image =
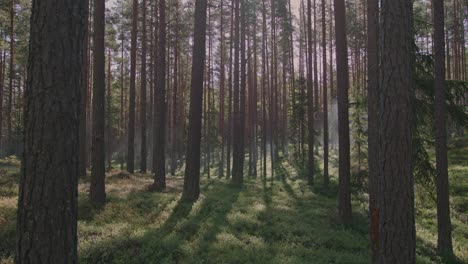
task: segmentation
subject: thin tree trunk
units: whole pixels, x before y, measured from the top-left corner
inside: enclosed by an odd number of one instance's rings
[[[309,186],[314,184],[314,146],[314,113],[313,90],[313,82],[312,59],[312,49],[313,45],[312,40],[312,23],[311,19],[312,15],[311,7],[312,5],[311,0],[307,0],[307,55],[308,59],[307,72],[307,82],[308,120],[308,182]]]
[[[82,82],[81,96],[80,101],[80,115],[79,138],[79,160],[78,177],[86,177],[87,159],[88,159],[87,150],[87,109],[88,92],[89,78],[88,69],[89,71],[89,58],[88,53],[89,45],[89,32],[88,28],[89,24],[89,0],[85,0],[85,19],[84,17],[85,25],[85,35],[83,41],[83,50],[84,48],[83,57]],[[0,110],[1,108],[1,103],[3,100],[0,95]],[[2,121],[0,116],[0,123]],[[1,130],[1,124],[0,126],[0,132]],[[1,137],[1,131],[0,133],[0,139]]]
[[[373,263],[377,263],[379,248],[379,215],[378,202],[379,158],[379,112],[379,49],[378,45],[379,13],[379,0],[368,0],[368,8],[367,12],[368,16],[368,40],[367,44],[368,52],[368,132],[368,159],[369,177],[368,181],[369,195],[370,230],[372,258]]]
[[[146,67],[147,45],[147,33],[146,22],[147,16],[146,12],[147,6],[147,0],[142,0],[142,41],[141,48],[142,46],[141,61],[141,93],[140,97],[141,123],[141,172],[146,174],[147,168],[147,97],[147,71]]]
[[[445,80],[445,51],[444,28],[445,21],[444,14],[444,2],[441,0],[433,0],[434,24],[434,45],[435,89],[435,125],[436,157],[437,179],[436,183],[437,203],[438,242],[437,247],[440,252],[451,254],[453,250],[452,246],[449,195],[448,164],[447,155],[447,137],[446,122],[447,111],[445,93],[446,93]]]
[[[105,0],[94,0],[94,38],[93,63],[94,67],[93,82],[93,104],[92,153],[90,195],[91,202],[96,206],[101,206],[106,202],[105,183],[105,50],[104,46],[105,26]]]
[[[158,66],[158,90],[156,94],[155,108],[157,108],[155,117],[155,122],[156,128],[155,132],[154,153],[155,167],[154,184],[153,189],[157,191],[163,191],[166,187],[165,162],[165,143],[166,139],[165,137],[166,133],[165,120],[167,106],[166,105],[166,0],[159,0],[159,30],[158,39],[159,37],[158,57],[159,61]]]
[[[127,171],[132,174],[134,173],[135,161],[135,120],[136,116],[135,111],[136,98],[135,100],[136,84],[136,65],[137,33],[138,9],[138,0],[133,0],[132,23],[131,40],[130,61],[130,87],[129,106],[128,129],[128,141],[127,164]]]
[[[338,210],[341,221],[345,223],[350,221],[352,212],[351,203],[350,167],[350,145],[349,122],[349,112],[348,91],[349,87],[348,58],[347,41],[346,34],[345,7],[344,0],[334,0],[335,6],[335,22],[336,45],[337,77],[338,113],[339,155],[339,189]]]

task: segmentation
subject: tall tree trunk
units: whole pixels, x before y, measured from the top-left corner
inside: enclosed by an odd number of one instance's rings
[[[80,115],[79,138],[79,160],[78,177],[86,177],[87,160],[88,158],[87,151],[87,106],[88,94],[89,76],[88,72],[89,68],[89,58],[88,53],[89,45],[89,32],[88,28],[89,24],[89,0],[84,0],[85,10],[85,19],[84,17],[85,25],[85,36],[83,40],[83,50],[84,48],[83,57],[82,80],[82,85],[80,103]],[[1,122],[1,116],[0,118],[0,124]],[[1,97],[0,101],[2,101]],[[1,131],[1,124],[0,129]],[[1,139],[1,132],[0,137]]]
[[[221,0],[220,5],[220,41],[219,39],[220,45],[220,86],[219,117],[219,131],[221,138],[221,152],[219,164],[219,177],[222,178],[224,177],[224,155],[225,151],[224,150],[226,137],[225,136],[224,121],[225,123],[225,62],[224,37],[225,39],[224,30],[224,2],[225,1]]]
[[[105,106],[105,50],[104,46],[105,26],[105,0],[94,0],[94,38],[93,63],[94,67],[93,80],[93,104],[92,151],[90,195],[90,199],[93,204],[97,206],[102,206],[105,202],[106,198],[105,187]]]
[[[26,263],[78,263],[77,252],[77,229],[79,146],[80,104],[84,50],[86,7],[85,1],[71,1],[34,0],[32,4],[30,43],[30,49],[28,61],[28,77],[25,94],[26,102],[24,112],[25,130],[17,216],[17,242],[15,263]],[[56,11],[50,14],[52,8]],[[61,30],[57,30],[58,24]]]
[[[243,132],[239,130],[241,129],[241,122],[240,85],[239,87],[240,82],[239,73],[240,73],[239,66],[239,57],[240,49],[239,51],[240,37],[239,39],[240,31],[240,18],[239,11],[240,0],[234,0],[235,7],[235,11],[234,54],[234,78],[233,83],[234,101],[233,122],[234,126],[233,131],[233,160],[232,177],[232,181],[237,184],[241,184],[242,178],[241,174],[243,169],[239,166],[244,162],[240,161],[243,160],[243,149],[240,149],[240,145],[241,137],[243,134]]]
[[[111,69],[112,65],[111,48],[108,48],[107,51],[108,55],[107,64],[107,71],[106,75],[107,79],[106,83],[107,91],[106,100],[105,98],[107,108],[106,113],[106,120],[105,137],[106,155],[108,170],[111,170],[112,166],[112,144],[111,140],[112,136],[112,115],[111,111],[112,107],[112,93],[111,86],[112,80]]]
[[[434,45],[435,89],[435,128],[437,180],[436,182],[437,204],[438,234],[438,241],[437,246],[439,251],[443,253],[453,253],[452,244],[449,196],[448,165],[447,154],[447,138],[446,121],[447,111],[445,93],[446,93],[445,80],[445,50],[444,27],[445,22],[444,13],[444,2],[441,0],[433,0],[434,24]]]
[[[323,66],[322,64],[323,82],[323,152],[324,168],[323,172],[324,182],[324,186],[328,187],[329,181],[329,137],[328,114],[328,105],[327,68],[327,47],[326,30],[327,32],[326,23],[326,1],[322,0],[321,5],[322,3],[322,50],[323,56],[322,54]]]
[[[200,177],[200,162],[201,128],[203,88],[204,67],[205,63],[206,29],[206,20],[207,0],[196,0],[195,5],[194,41],[193,52],[193,58],[191,80],[190,111],[189,116],[189,128],[186,163],[186,168],[184,180],[184,186],[182,200],[194,202],[198,199],[200,191],[199,185]]]
[[[156,128],[155,133],[154,164],[155,162],[154,174],[154,184],[153,189],[157,191],[163,191],[166,187],[165,162],[165,143],[166,139],[165,137],[166,133],[165,120],[167,106],[166,103],[166,0],[159,0],[159,32],[158,36],[159,40],[158,51],[158,87],[156,94],[155,109],[156,107],[155,124]]]
[[[175,0],[175,11],[176,13],[175,18],[174,33],[175,37],[174,46],[174,56],[173,79],[173,86],[172,109],[172,132],[171,130],[172,136],[171,157],[171,175],[175,175],[177,165],[177,161],[176,150],[179,143],[177,139],[177,134],[179,130],[178,123],[178,85],[179,87],[178,79],[178,75],[179,45],[179,30],[180,32],[178,16],[179,18],[179,4],[178,0]]]
[[[14,86],[13,88],[14,82],[14,71],[15,49],[15,36],[14,27],[15,5],[15,0],[11,0],[10,15],[10,54],[9,77],[9,94],[8,98],[7,129],[7,141],[11,148],[13,143],[12,140],[12,116],[13,100]]]
[[[147,16],[146,12],[147,6],[147,0],[142,0],[142,42],[141,65],[141,93],[140,97],[141,119],[141,172],[146,174],[147,168],[147,97],[147,71],[146,67],[147,45],[147,33],[146,22]]]
[[[349,122],[349,110],[348,91],[349,87],[348,58],[347,41],[346,34],[345,7],[344,0],[334,0],[335,10],[336,57],[337,69],[337,84],[338,106],[338,120],[339,154],[339,188],[338,211],[342,222],[346,222],[350,221],[352,212],[351,203],[350,167],[350,145]]]
[[[379,221],[378,198],[379,162],[379,101],[379,50],[378,43],[379,11],[379,0],[367,0],[368,7],[367,12],[368,18],[367,31],[368,39],[367,43],[368,47],[368,132],[368,159],[369,177],[368,181],[369,195],[370,230],[371,247],[372,255],[372,260],[375,264],[377,260],[379,249]]]
[[[0,148],[2,147],[2,143],[3,143],[2,139],[3,133],[2,134],[3,128],[3,110],[4,90],[4,74],[6,66],[6,53],[7,52],[4,51],[0,52],[0,100]],[[0,153],[0,155],[2,154],[4,153]]]
[[[237,0],[231,0],[231,12],[230,35],[230,42],[229,73],[229,82],[228,89],[229,87],[228,104],[228,128],[227,137],[228,141],[227,150],[227,173],[226,177],[229,179],[232,175],[231,174],[231,147],[233,143],[233,136],[232,129],[234,128],[233,123],[233,65],[233,53],[232,55],[233,48],[233,44],[234,40],[233,38],[235,25],[234,24],[234,20],[235,6],[234,2]]]
[[[415,238],[413,167],[413,125],[414,119],[413,115],[414,85],[413,73],[414,69],[413,39],[412,32],[413,22],[412,2],[403,0],[382,1],[379,34],[380,59],[379,90],[379,117],[380,124],[379,139],[379,238],[380,243],[379,258],[379,263],[415,263]]]
[[[314,113],[313,90],[313,82],[312,59],[313,54],[312,51],[313,46],[312,39],[312,13],[311,8],[312,5],[311,0],[307,0],[307,55],[308,59],[307,72],[307,82],[308,122],[308,184],[313,186],[314,182],[314,144]]]
[[[266,22],[267,24],[266,17],[266,8],[265,1],[267,0],[262,0],[262,110],[263,120],[262,118],[263,126],[262,130],[263,134],[263,144],[262,149],[263,147],[263,177],[266,181],[267,173],[267,132],[268,126],[267,128],[268,120],[267,122],[266,103],[266,84],[268,77],[266,71],[267,67],[268,67],[266,59],[267,39],[266,30],[267,32]]]
[[[133,8],[132,15],[132,24],[131,37],[130,64],[130,87],[129,106],[128,129],[128,140],[127,163],[127,172],[134,174],[135,164],[135,120],[136,116],[135,111],[136,98],[135,100],[136,84],[136,64],[137,36],[138,12],[138,0],[133,0],[132,7]]]

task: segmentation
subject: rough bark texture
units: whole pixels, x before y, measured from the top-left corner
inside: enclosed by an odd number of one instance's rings
[[[445,63],[444,14],[444,4],[443,0],[433,0],[434,24],[434,30],[435,86],[435,131],[437,180],[436,184],[437,200],[438,239],[437,249],[444,253],[452,253],[451,224],[449,198],[448,165],[447,154],[447,137],[446,122],[447,112],[445,92],[446,92],[445,81]]]
[[[350,165],[350,144],[349,121],[349,102],[348,95],[349,83],[347,39],[346,34],[345,7],[344,0],[334,0],[335,12],[336,55],[337,73],[338,118],[339,157],[339,187],[338,208],[338,212],[342,222],[346,222],[350,221],[352,212],[351,203]]]
[[[94,0],[94,41],[93,64],[93,109],[92,134],[91,173],[90,196],[91,202],[95,205],[104,205],[106,197],[105,190],[105,49],[104,45],[105,27],[105,0]]]
[[[415,233],[414,210],[414,194],[412,169],[413,149],[412,145],[413,123],[414,119],[413,96],[414,90],[413,69],[412,10],[412,2],[404,0],[383,0],[381,7],[381,15],[379,35],[380,58],[381,64],[379,78],[380,109],[379,114],[380,118],[379,155],[379,239],[380,243],[379,263],[415,263]]]
[[[135,105],[136,75],[136,60],[137,38],[137,31],[138,9],[138,0],[133,0],[133,6],[131,40],[131,49],[130,54],[131,58],[130,67],[130,87],[129,106],[128,129],[128,140],[127,163],[127,171],[130,173],[134,173],[135,151],[135,146],[134,148],[135,140]]]
[[[25,129],[20,184],[17,219],[17,240],[16,263],[77,263],[77,183],[78,179],[80,103],[84,46],[86,7],[85,1],[67,0],[60,1],[46,0],[33,0],[32,6],[28,76],[25,94],[26,102],[24,120]]]
[[[368,75],[368,156],[369,178],[368,182],[369,188],[369,202],[370,224],[370,233],[372,257],[372,261],[376,262],[379,250],[378,227],[379,220],[378,203],[378,186],[379,160],[378,156],[379,152],[379,93],[378,89],[379,81],[378,42],[379,0],[368,0],[368,7],[367,11],[368,19]]]
[[[184,181],[183,200],[190,201],[195,201],[198,199],[200,191],[199,183],[200,177],[200,158],[202,106],[203,84],[205,57],[205,51],[206,41],[205,37],[206,33],[206,20],[207,0],[196,0],[195,5],[195,13],[193,58],[192,69],[190,102],[189,127],[185,176]]]
[[[166,105],[166,18],[165,14],[166,8],[166,4],[165,0],[159,0],[159,31],[158,38],[159,36],[158,55],[158,72],[157,77],[158,89],[156,92],[156,99],[155,104],[156,112],[154,117],[155,121],[155,129],[154,168],[155,177],[154,180],[154,190],[161,191],[166,188],[165,163],[165,140],[166,142],[165,133],[166,129],[165,125]]]

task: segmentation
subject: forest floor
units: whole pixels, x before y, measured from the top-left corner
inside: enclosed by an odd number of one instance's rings
[[[334,177],[328,190],[320,185],[320,177],[316,186],[310,187],[289,163],[283,160],[276,170],[276,178],[267,180],[247,178],[243,188],[234,187],[227,180],[215,178],[202,180],[202,194],[200,200],[192,205],[179,202],[183,180],[181,176],[168,177],[168,189],[163,193],[153,193],[146,191],[152,182],[151,174],[128,175],[117,170],[109,172],[106,181],[108,203],[103,209],[93,209],[87,198],[88,183],[86,179],[79,182],[79,254],[81,263],[257,263],[369,263],[368,225],[365,196],[353,194],[353,221],[346,226],[339,223],[336,216],[337,183]],[[436,237],[436,210],[433,202],[416,194],[417,245],[418,263],[468,263],[468,138],[454,141],[450,149],[451,200],[454,248],[457,259],[442,258],[435,253]],[[15,226],[19,163],[16,158],[0,160],[0,263],[13,263]],[[330,171],[336,176],[336,168]],[[214,169],[212,175],[217,175]]]

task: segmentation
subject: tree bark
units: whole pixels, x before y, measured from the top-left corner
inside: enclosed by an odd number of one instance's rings
[[[94,42],[93,63],[94,67],[93,80],[93,95],[92,148],[92,160],[90,192],[90,201],[96,206],[102,206],[105,202],[106,198],[105,187],[105,50],[104,46],[105,26],[105,0],[94,0]]]
[[[380,246],[379,263],[415,263],[415,237],[413,169],[413,149],[412,145],[413,137],[414,109],[413,104],[414,96],[413,61],[414,63],[412,30],[413,22],[412,2],[403,0],[383,0],[381,7],[381,16],[379,32],[380,61],[379,88],[380,101],[379,118],[380,122],[379,141],[379,236]]]
[[[308,59],[307,64],[307,98],[308,128],[308,184],[313,186],[314,182],[314,169],[315,171],[314,162],[314,124],[314,118],[313,85],[313,78],[312,61],[313,55],[312,50],[313,46],[312,39],[312,19],[311,21],[312,13],[311,8],[312,5],[311,0],[307,0],[307,55]]]
[[[447,153],[447,136],[446,123],[447,117],[445,77],[445,51],[444,26],[445,22],[444,13],[444,2],[441,0],[433,0],[434,24],[434,42],[435,92],[435,126],[436,158],[437,179],[436,182],[437,204],[438,236],[438,241],[437,245],[438,249],[441,253],[446,253],[451,254],[453,251],[452,245],[449,194],[448,166]]]
[[[349,105],[348,92],[349,86],[348,57],[345,14],[345,7],[344,0],[334,0],[335,10],[335,23],[336,45],[337,82],[338,110],[338,127],[339,149],[339,187],[338,210],[341,221],[345,223],[350,221],[352,213],[351,202],[350,168],[350,145],[349,122]]]
[[[167,106],[166,103],[166,0],[159,0],[159,32],[158,36],[159,40],[158,51],[158,72],[157,76],[158,80],[158,89],[156,93],[155,109],[156,107],[155,124],[156,128],[155,132],[154,165],[154,184],[153,189],[157,191],[162,191],[166,188],[165,161],[165,145],[166,137],[165,139],[166,132],[165,119]]]
[[[17,242],[15,263],[78,263],[77,254],[77,195],[79,156],[79,141],[80,107],[84,50],[86,7],[86,1],[66,0],[62,1],[42,0],[34,0],[32,6],[30,40],[24,115],[25,134],[23,139],[24,147],[20,183],[17,218]]]
[[[201,122],[202,114],[203,83],[205,59],[206,33],[206,20],[207,0],[196,0],[195,5],[195,15],[193,56],[191,84],[189,123],[189,129],[187,150],[186,167],[184,182],[184,186],[182,200],[194,202],[198,199],[200,191],[199,183],[200,175]]]

